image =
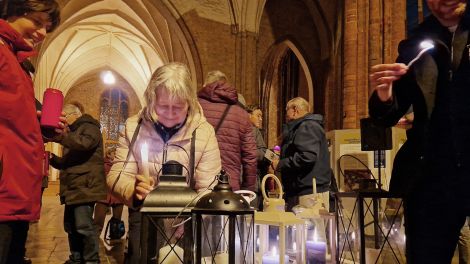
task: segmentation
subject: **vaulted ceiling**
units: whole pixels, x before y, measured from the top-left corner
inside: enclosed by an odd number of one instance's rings
[[[41,53],[37,65],[38,71],[35,77],[36,93],[40,98],[43,90],[48,87],[55,87],[61,89],[64,94],[82,77],[92,72],[104,70],[113,70],[122,76],[136,91],[138,95],[143,94],[146,84],[154,69],[166,62],[174,60],[185,61],[186,52],[174,28],[171,30],[167,20],[150,1],[142,0],[104,0],[100,1],[86,0],[62,0],[62,25],[46,39],[41,48]]]

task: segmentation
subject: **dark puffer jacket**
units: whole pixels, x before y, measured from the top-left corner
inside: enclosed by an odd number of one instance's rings
[[[323,126],[323,116],[316,114],[307,114],[306,116],[289,122],[284,126],[282,147],[280,160],[277,169],[281,170],[282,181],[285,191],[287,197],[299,196],[313,193],[313,178],[315,177],[316,181],[317,193],[325,192],[329,190],[330,183],[332,174],[330,166],[329,152],[326,138]]]
[[[100,123],[89,115],[85,114],[79,118],[69,127],[70,131],[60,143],[64,146],[63,157],[58,157],[54,155],[51,160],[51,165],[55,168],[60,169],[60,192],[61,202],[69,205],[87,203],[105,199],[107,194],[106,183],[104,169],[103,146],[102,136],[100,130]]]
[[[251,124],[247,112],[236,103],[238,102],[237,91],[229,83],[219,82],[215,82],[205,86],[198,94],[199,100],[204,112],[204,114],[210,124],[216,128],[227,106],[231,106],[224,120],[216,134],[219,146],[222,162],[222,168],[227,172],[230,177],[230,183],[234,191],[242,189],[255,191],[256,175],[257,171],[256,146]],[[243,179],[239,180],[241,175],[243,175]]]

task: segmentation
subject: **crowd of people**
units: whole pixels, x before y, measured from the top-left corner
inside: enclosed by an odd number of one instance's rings
[[[285,107],[286,122],[283,128],[279,157],[267,158],[268,149],[262,133],[263,111],[258,105],[247,105],[222,71],[212,71],[207,74],[203,87],[196,89],[187,66],[176,62],[167,63],[155,70],[144,93],[145,107],[136,115],[127,120],[116,148],[105,150],[99,121],[88,115],[79,103],[65,103],[53,136],[43,133],[37,119],[43,114],[38,109],[31,78],[32,68],[27,66],[29,57],[35,55],[35,47],[60,24],[60,11],[56,0],[10,1],[0,22],[0,263],[26,263],[25,246],[30,222],[39,220],[44,159],[49,158],[51,166],[60,170],[60,198],[65,207],[63,225],[69,241],[70,255],[65,263],[100,263],[99,240],[108,206],[113,208],[113,217],[119,224],[124,204],[129,210],[128,248],[125,263],[140,263],[141,206],[148,195],[158,184],[163,165],[168,161],[176,161],[186,168],[185,176],[194,180],[189,186],[199,193],[209,191],[222,168],[228,173],[232,190],[247,190],[260,193],[261,178],[271,170],[280,177],[284,189],[287,211],[298,205],[307,206],[312,198],[320,196],[325,208],[329,208],[329,192],[333,181],[323,115],[312,113],[308,101],[300,97],[291,98]],[[414,34],[400,44],[397,63],[376,65],[371,68],[370,83],[374,91],[369,101],[370,114],[377,124],[393,127],[411,108],[414,113],[413,127],[407,131],[408,139],[396,157],[391,186],[403,196],[405,202],[406,254],[408,263],[450,263],[461,230],[470,212],[470,195],[466,188],[470,183],[466,168],[470,160],[469,82],[470,53],[468,36],[470,16],[466,0],[426,0],[433,15],[422,23]],[[416,53],[419,42],[430,39],[435,42],[435,48],[412,66],[406,65]],[[63,145],[63,155],[46,157],[43,144],[50,141]],[[148,146],[148,155],[144,157],[141,151],[143,145]],[[263,202],[258,202],[253,206],[260,208]]]

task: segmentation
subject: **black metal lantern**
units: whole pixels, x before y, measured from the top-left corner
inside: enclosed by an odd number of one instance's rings
[[[250,264],[254,263],[254,210],[250,208],[249,203],[240,195],[233,192],[229,184],[228,176],[223,170],[218,177],[218,183],[212,192],[207,194],[200,199],[192,211],[193,219],[193,226],[195,242],[194,249],[194,263],[198,264],[202,263],[219,264]]]
[[[186,177],[182,175],[182,165],[174,161],[169,161],[163,165],[162,174],[159,178],[159,184],[146,198],[140,211],[142,215],[141,240],[141,263],[157,263],[162,264],[193,263],[193,237],[192,224],[190,220],[191,214],[191,210],[194,205],[197,193],[188,186]]]

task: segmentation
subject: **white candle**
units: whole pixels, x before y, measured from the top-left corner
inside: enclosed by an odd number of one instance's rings
[[[307,263],[309,264],[313,263],[318,264],[322,264],[326,263],[326,242],[319,241],[307,240],[306,243],[307,259]]]
[[[149,176],[149,171],[148,154],[148,146],[146,142],[144,142],[144,143],[142,146],[141,150],[142,168],[143,174],[148,180]]]
[[[184,250],[180,247],[177,245],[168,245],[163,247],[159,250],[159,254],[158,263],[163,264],[169,264],[184,263],[180,260],[183,260],[184,256]],[[171,246],[172,247],[174,248],[172,250]]]

